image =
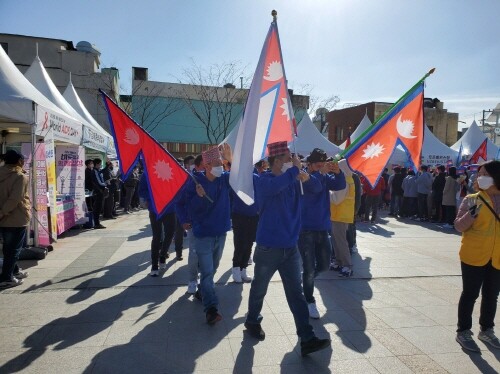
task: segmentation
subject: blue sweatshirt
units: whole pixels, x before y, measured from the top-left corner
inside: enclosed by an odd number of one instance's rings
[[[319,184],[304,183],[304,192],[301,216],[302,220],[302,230],[322,231],[329,230],[331,226],[330,217],[330,198],[329,191],[332,190],[338,191],[344,189],[346,186],[345,175],[341,172],[336,175],[324,175],[318,171],[311,173],[311,177],[316,178],[319,182]]]
[[[256,243],[263,246],[278,248],[291,248],[297,245],[301,224],[301,197],[300,184],[297,178],[300,170],[296,167],[292,167],[280,176],[276,176],[272,173],[264,173],[257,179],[256,184],[257,199],[260,212],[256,238]],[[304,189],[307,184],[319,184],[319,181],[313,177],[310,180],[304,183]],[[307,186],[314,189],[318,186]]]
[[[250,206],[246,204],[239,198],[235,192],[231,188],[231,212],[234,213],[250,217],[257,216],[258,214],[258,204],[256,200],[257,197],[255,193],[254,200],[255,202]],[[259,177],[255,172],[253,176],[254,190],[255,190],[256,181]]]
[[[176,201],[175,208],[176,215],[181,224],[190,223],[192,222],[189,210],[189,201],[187,196],[187,192],[189,181],[186,186],[180,194],[178,200]],[[204,173],[193,170],[192,175],[197,179],[199,175],[204,175]]]
[[[221,176],[210,182],[205,175],[201,174],[196,175],[196,180],[204,188],[205,192],[213,201],[213,203],[209,201],[206,197],[200,197],[196,192],[196,185],[191,179],[186,187],[186,198],[188,202],[188,209],[193,229],[193,234],[197,237],[214,237],[224,234],[230,230],[230,200],[229,173],[224,172]]]

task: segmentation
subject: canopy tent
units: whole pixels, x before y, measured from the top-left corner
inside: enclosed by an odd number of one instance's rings
[[[0,127],[14,133],[23,132],[30,135],[32,131],[31,127],[35,127],[35,131],[36,135],[44,136],[51,127],[54,133],[54,139],[67,142],[74,144],[80,144],[82,137],[82,125],[78,121],[61,110],[34,87],[18,69],[10,59],[4,50],[0,47]]]
[[[372,127],[372,123],[368,117],[366,113],[363,118],[352,134],[350,136],[351,143],[365,132],[371,125]],[[344,150],[346,145],[347,140],[346,140],[338,147],[342,150]]]
[[[313,123],[308,115],[304,115],[298,126],[297,131],[298,135],[293,141],[289,142],[289,146],[292,151],[305,156],[311,153],[314,148],[319,148],[324,150],[328,156],[334,156],[340,153],[340,148],[326,139]]]
[[[427,126],[425,126],[424,133],[424,140],[422,150],[422,164],[430,166],[442,165],[446,165],[448,160],[451,160],[455,164],[457,160],[458,155],[458,151],[452,149],[445,144],[440,141],[430,130]]]
[[[62,95],[66,100],[75,110],[83,118],[88,121],[88,125],[84,125],[83,132],[83,140],[82,145],[104,152],[112,157],[116,157],[116,153],[113,140],[110,134],[104,130],[98,122],[93,118],[84,105],[77,93],[71,81],[71,74],[70,79],[66,88]]]
[[[458,152],[460,151],[460,147],[462,146],[462,156],[472,156],[476,151],[484,140],[487,139],[487,159],[489,160],[497,158],[498,148],[479,128],[475,121],[471,125],[458,141],[450,148]]]

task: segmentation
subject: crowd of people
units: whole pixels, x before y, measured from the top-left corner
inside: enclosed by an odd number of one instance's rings
[[[322,150],[315,147],[305,159],[291,153],[285,141],[268,144],[268,158],[255,164],[253,175],[255,202],[251,205],[245,204],[230,186],[229,181],[232,158],[231,148],[226,144],[179,161],[191,176],[165,212],[158,216],[153,209],[146,175],[137,166],[124,181],[110,161],[103,168],[101,159],[86,160],[86,189],[92,192],[87,200],[94,228],[104,229],[99,217],[113,219],[119,205],[129,214],[137,207],[148,208],[152,231],[150,276],[157,278],[165,268],[170,246],[174,240],[177,261],[183,261],[183,239],[189,240],[187,292],[202,302],[207,324],[213,325],[222,319],[214,279],[225,245],[227,232],[233,230],[234,245],[232,279],[238,283],[251,283],[245,326],[250,335],[260,340],[266,339],[261,324],[263,303],[271,279],[276,272],[280,274],[289,307],[293,315],[303,356],[327,347],[331,344],[330,339],[320,339],[315,334],[309,320],[321,318],[314,297],[314,278],[329,269],[344,277],[353,276],[352,254],[358,251],[356,243],[356,221],[376,225],[379,209],[389,209],[389,215],[399,218],[442,223],[463,233],[460,255],[462,269],[463,291],[459,302],[457,340],[466,350],[480,350],[471,337],[472,312],[475,301],[482,290],[479,338],[497,349],[500,344],[493,330],[500,283],[500,222],[500,161],[490,161],[480,166],[470,177],[466,171],[459,176],[455,167],[437,166],[433,171],[423,164],[418,172],[397,166],[389,176],[387,168],[375,185],[371,186],[364,178],[351,170],[346,160],[334,161]],[[4,259],[0,287],[17,286],[27,274],[17,267],[17,255],[30,220],[31,208],[27,192],[28,178],[22,170],[23,156],[10,150],[4,157],[6,165],[0,169],[0,227],[2,231]],[[252,262],[255,268],[253,278],[247,269]]]

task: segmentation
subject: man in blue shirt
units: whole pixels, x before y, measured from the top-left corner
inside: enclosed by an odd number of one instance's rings
[[[214,285],[214,276],[219,264],[225,244],[226,234],[230,229],[230,198],[229,173],[223,172],[222,159],[217,147],[203,153],[203,161],[206,171],[205,175],[201,174],[196,176],[196,184],[192,179],[186,188],[186,197],[189,202],[189,210],[194,238],[194,244],[198,259],[200,274],[200,287],[207,323],[214,324],[223,318],[218,311],[218,301]],[[231,148],[225,143],[222,147],[223,157],[231,163]]]
[[[294,317],[297,333],[301,339],[301,351],[303,356],[327,347],[331,344],[329,339],[318,339],[315,335],[312,327],[309,322],[309,316],[307,304],[302,289],[300,271],[300,255],[297,248],[297,243],[301,225],[301,194],[299,181],[305,185],[309,183],[316,184],[320,183],[316,178],[300,170],[301,162],[296,156],[292,157],[285,141],[268,144],[269,155],[268,159],[272,172],[262,174],[256,181],[256,195],[259,208],[259,220],[256,239],[257,244],[254,256],[255,270],[249,298],[249,308],[245,324],[248,331],[251,335],[260,340],[265,340],[265,334],[261,326],[262,317],[260,313],[270,280],[276,271],[280,273],[288,304]]]
[[[303,281],[304,295],[308,304],[309,316],[315,319],[321,318],[313,295],[314,289],[314,279],[320,273],[328,270],[332,251],[329,233],[331,224],[330,219],[330,190],[338,191],[344,189],[346,185],[345,176],[340,170],[338,164],[331,162],[327,163],[327,153],[316,147],[307,158],[309,173],[321,182],[318,186],[307,182],[304,186],[304,194],[302,208],[302,226],[298,244],[303,263]]]

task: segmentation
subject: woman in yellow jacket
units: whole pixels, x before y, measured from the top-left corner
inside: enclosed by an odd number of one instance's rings
[[[463,288],[458,307],[458,325],[456,341],[466,350],[479,352],[480,349],[472,338],[472,314],[475,302],[481,290],[482,297],[479,322],[481,329],[478,335],[479,339],[496,349],[500,349],[500,343],[493,330],[498,298],[500,287],[500,224],[499,220],[500,206],[500,161],[489,161],[479,167],[475,188],[480,192],[468,196],[463,200],[454,223],[456,229],[462,233],[460,255],[462,274]]]

